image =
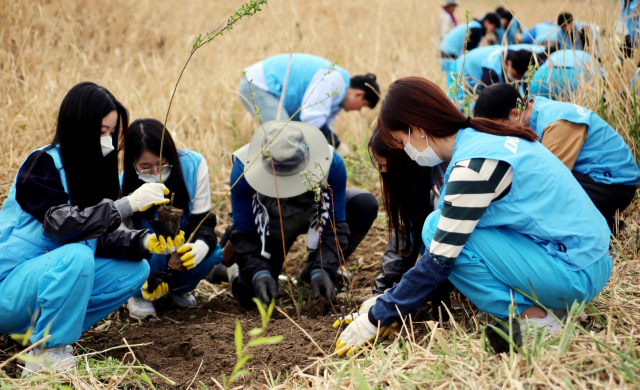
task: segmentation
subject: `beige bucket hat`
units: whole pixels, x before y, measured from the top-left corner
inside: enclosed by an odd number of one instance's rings
[[[276,190],[273,173],[275,167],[279,198],[295,197],[307,191],[304,178],[299,174],[303,171],[309,171],[319,178],[324,178],[323,172],[327,174],[333,158],[333,149],[327,142],[322,132],[314,126],[302,122],[270,121],[259,127],[253,134],[245,160],[245,177],[250,186],[261,194],[271,197],[276,197]],[[270,150],[271,159],[267,158],[268,153],[261,153],[262,148],[272,139],[273,139],[267,150]],[[257,161],[250,168],[249,165],[259,153],[260,155]]]

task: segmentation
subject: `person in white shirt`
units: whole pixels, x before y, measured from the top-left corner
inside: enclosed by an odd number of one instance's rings
[[[345,111],[360,110],[364,107],[374,108],[379,100],[379,88],[375,75],[369,74],[351,77],[347,71],[323,58],[307,54],[293,53],[276,55],[245,68],[244,73],[247,77],[240,80],[239,89],[240,100],[247,110],[255,116],[256,112],[255,105],[259,108],[260,119],[264,123],[272,120],[287,119],[292,116],[292,120],[307,123],[321,130],[330,144],[343,157],[349,155],[349,149],[346,144],[341,142],[333,130],[333,124],[339,112],[344,109]],[[284,93],[284,97],[280,117],[277,115],[280,98]],[[283,93],[285,81],[286,89]]]
[[[449,31],[458,24],[454,15],[455,8],[460,5],[457,0],[446,0],[441,6],[443,8],[439,15],[439,26],[438,31],[440,42],[444,38]]]

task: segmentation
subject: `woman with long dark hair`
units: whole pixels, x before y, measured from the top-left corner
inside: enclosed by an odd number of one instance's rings
[[[163,196],[168,193],[162,184],[147,184],[123,199],[119,199],[118,166],[118,147],[120,136],[128,127],[128,114],[124,106],[105,88],[89,82],[83,82],[73,87],[64,98],[59,111],[54,138],[50,144],[31,153],[22,165],[0,211],[0,334],[23,334],[33,343],[50,334],[49,340],[29,353],[40,358],[26,362],[24,375],[50,365],[57,371],[72,370],[75,364],[70,344],[76,342],[84,331],[115,310],[141,288],[149,273],[148,263],[140,260],[150,251],[161,252],[167,250],[158,241],[157,237],[146,230],[119,230],[121,223],[135,212],[170,201]]]
[[[173,206],[183,210],[180,240],[190,236],[197,226],[202,222],[191,242],[180,246],[181,242],[174,243],[177,248],[187,272],[166,274],[168,259],[164,254],[153,255],[150,260],[151,270],[151,278],[162,281],[159,287],[162,293],[153,295],[138,291],[127,303],[131,318],[144,319],[156,313],[152,302],[167,294],[180,307],[196,306],[196,298],[190,293],[213,267],[222,260],[221,251],[214,230],[217,222],[213,213],[203,222],[211,208],[211,194],[209,184],[208,165],[201,154],[187,150],[177,149],[169,131],[165,131],[162,147],[162,162],[159,161],[163,128],[163,124],[155,119],[145,118],[132,122],[125,136],[124,159],[124,169],[121,176],[123,194],[127,194],[135,191],[146,183],[159,183],[161,170],[162,183],[174,194]],[[149,221],[157,217],[156,209],[152,208],[145,212],[133,216],[131,221],[134,228],[153,230]]]
[[[376,335],[378,326],[388,326],[398,319],[398,311],[404,316],[415,312],[435,288],[448,278],[477,308],[499,318],[507,318],[512,301],[516,306],[516,313],[531,325],[553,331],[559,326],[559,322],[542,308],[563,309],[575,302],[589,302],[597,296],[608,281],[612,265],[608,252],[609,232],[606,222],[571,174],[556,157],[537,141],[537,134],[529,128],[504,124],[490,120],[465,117],[434,83],[420,77],[405,77],[391,84],[382,105],[378,126],[382,138],[389,147],[403,148],[409,157],[422,166],[434,166],[449,160],[439,201],[440,210],[429,215],[424,224],[422,239],[428,249],[397,285],[378,298],[366,316],[361,315],[345,329],[339,338],[337,349],[341,354],[351,351]]]
[[[436,174],[432,176],[432,169],[438,172],[439,168],[423,167],[413,161],[400,149],[391,148],[385,144],[377,128],[371,135],[368,146],[371,162],[380,172],[382,196],[388,220],[389,240],[381,261],[381,273],[375,278],[373,290],[374,297],[365,301],[357,313],[350,315],[335,322],[334,327],[339,326],[343,321],[349,323],[361,313],[366,315],[378,297],[400,282],[403,275],[416,264],[416,260],[426,251],[421,238],[424,221],[432,211],[431,202],[420,202],[415,199],[429,199],[431,190],[436,187],[440,175]],[[447,307],[451,307],[449,294],[454,287],[446,280],[426,299],[433,303],[433,313],[438,317],[441,312],[444,322],[449,318],[446,310],[440,307],[444,303]]]

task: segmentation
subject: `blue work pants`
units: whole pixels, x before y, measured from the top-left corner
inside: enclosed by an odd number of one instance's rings
[[[85,244],[69,244],[20,264],[0,283],[0,334],[24,334],[33,325],[30,339],[32,343],[42,339],[47,333],[52,336],[46,343],[46,348],[53,348],[72,344],[78,340],[83,332],[114,311],[143,286],[149,274],[149,264],[145,261],[132,261],[108,259],[94,256],[94,252]]]
[[[479,309],[500,318],[507,318],[512,298],[517,307],[517,313],[521,313],[534,304],[532,300],[512,289],[512,286],[532,297],[531,285],[541,304],[550,309],[564,309],[571,306],[574,301],[583,302],[590,302],[602,291],[610,277],[612,266],[611,258],[606,255],[589,266],[579,271],[568,270],[564,262],[553,256],[529,237],[506,227],[490,228],[475,228],[455,262],[449,279],[460,292],[465,296]],[[425,245],[430,246],[441,212],[439,210],[430,214],[425,222],[423,234]]]

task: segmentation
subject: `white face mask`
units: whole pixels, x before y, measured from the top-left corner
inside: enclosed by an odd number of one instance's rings
[[[507,70],[506,74],[509,81],[512,82],[513,82],[521,80],[517,78],[513,76],[512,75],[508,70]]]
[[[112,152],[115,149],[113,145],[112,137],[110,136],[101,136],[100,139],[101,148],[103,156],[105,156]]]
[[[409,139],[407,143],[404,147],[405,151],[410,158],[415,161],[421,166],[429,167],[433,167],[443,162],[437,155],[433,149],[429,146],[427,137],[427,147],[423,152],[418,151],[415,147],[410,144],[411,128],[409,128]]]
[[[144,182],[147,183],[158,183],[159,181],[159,177],[158,175],[146,174],[138,173],[138,178]],[[162,183],[165,183],[168,179],[171,172],[171,168],[170,167],[162,171]]]

